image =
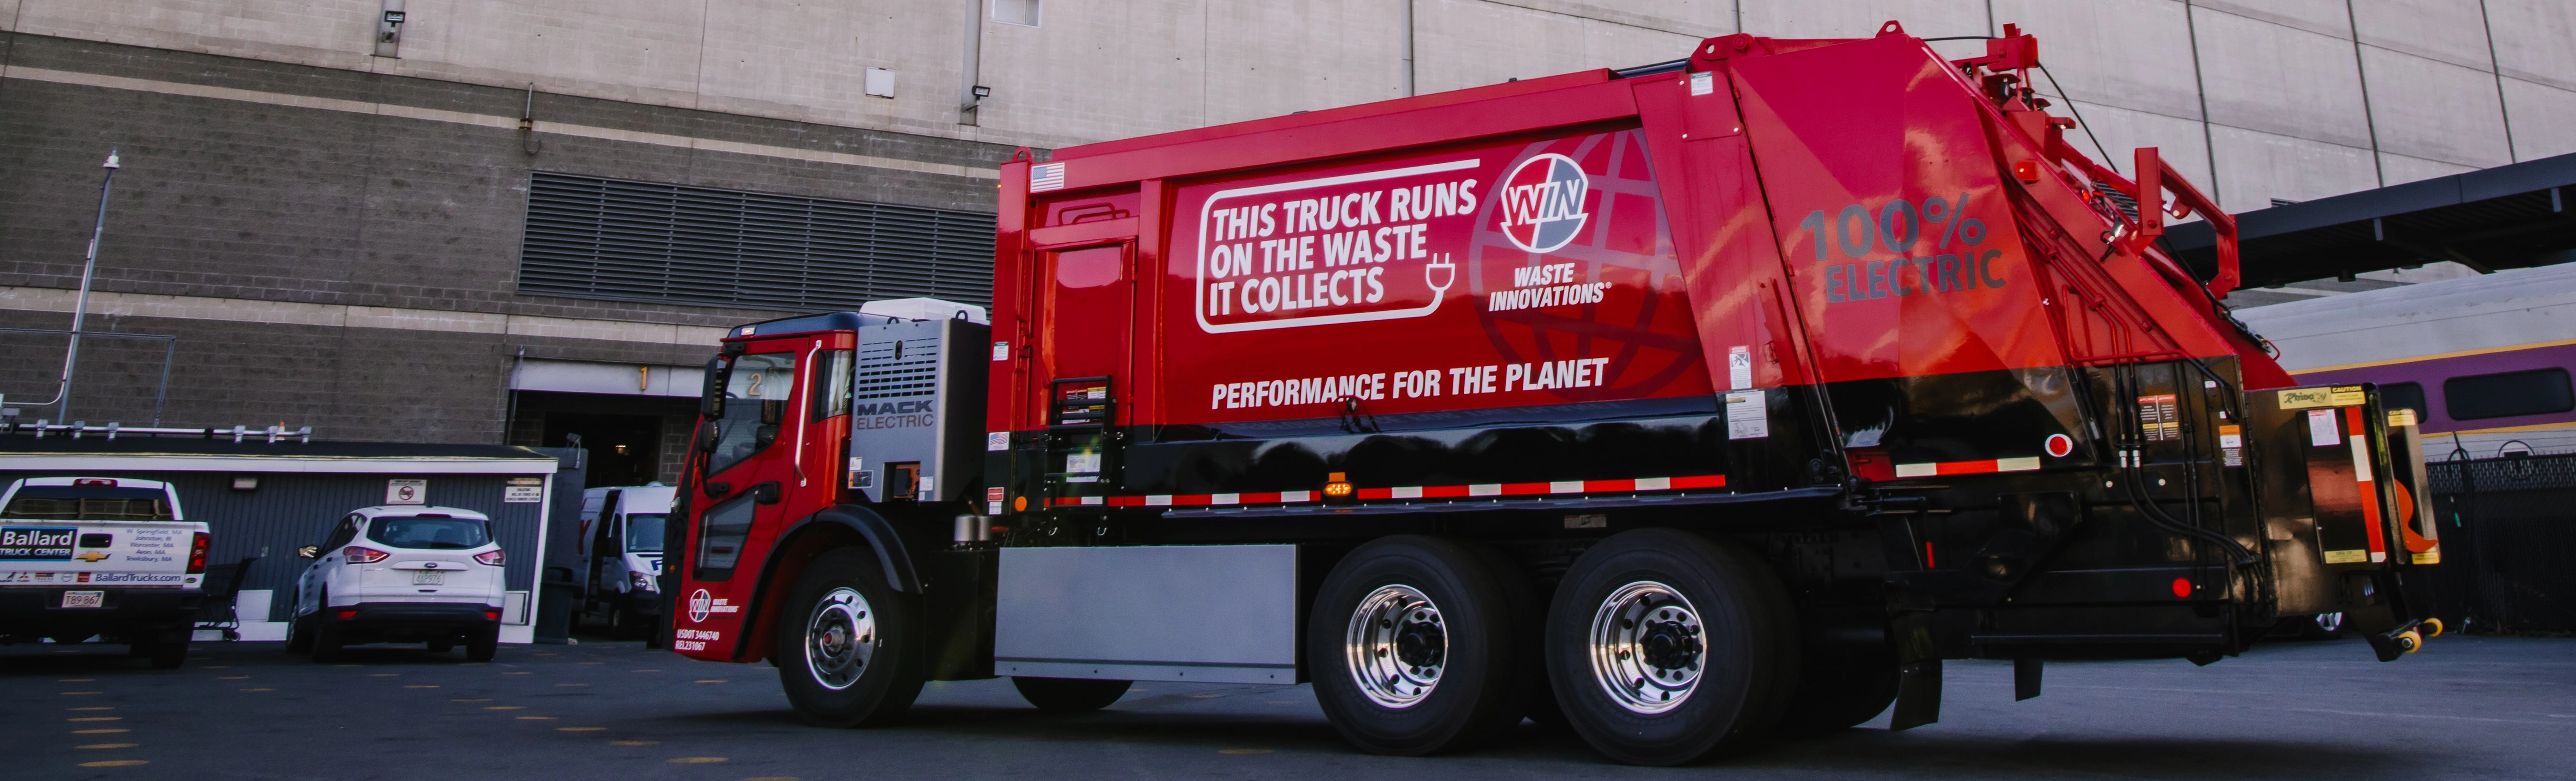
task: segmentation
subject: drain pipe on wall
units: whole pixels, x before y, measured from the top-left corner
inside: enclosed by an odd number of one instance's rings
[[[92,239],[89,243],[75,308],[74,318],[70,327],[65,359],[56,399],[33,406],[58,405],[58,417],[67,421],[70,395],[83,328],[99,250],[113,177],[120,166],[117,149],[113,147],[103,166],[106,171],[102,186]]]

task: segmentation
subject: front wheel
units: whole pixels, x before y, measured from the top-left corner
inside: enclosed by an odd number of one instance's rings
[[[816,557],[799,578],[779,612],[773,655],[788,699],[801,718],[820,727],[880,726],[898,720],[918,695],[925,680],[915,604],[891,588],[873,552],[850,547]]]
[[[1730,543],[1668,529],[1643,529],[1612,536],[1578,558],[1562,579],[1549,613],[1545,650],[1549,675],[1568,720],[1590,745],[1619,762],[1644,765],[1679,765],[1747,747],[1763,739],[1780,716],[1799,680],[1796,625],[1784,588],[1763,562]]]
[[[1522,622],[1535,601],[1496,558],[1455,540],[1402,534],[1369,542],[1342,559],[1319,587],[1305,640],[1318,702],[1338,732],[1361,749],[1381,754],[1422,755],[1472,746],[1492,738],[1520,720],[1526,712],[1535,647]]]
[[[1026,701],[1044,712],[1074,713],[1098,710],[1116,702],[1129,690],[1132,681],[1018,677],[1012,677],[1013,685]]]

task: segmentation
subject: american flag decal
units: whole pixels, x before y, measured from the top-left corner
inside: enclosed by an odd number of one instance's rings
[[[1062,189],[1065,184],[1065,163],[1051,163],[1031,166],[1029,192],[1042,192]]]

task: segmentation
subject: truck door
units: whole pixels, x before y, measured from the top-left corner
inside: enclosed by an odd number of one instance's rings
[[[804,373],[799,371],[822,346],[818,339],[807,337],[750,343],[747,352],[734,357],[725,379],[722,414],[710,421],[715,430],[699,434],[713,445],[703,456],[703,476],[696,484],[701,492],[693,545],[677,603],[679,628],[692,631],[680,636],[734,643],[742,625],[740,608],[750,600],[765,548],[781,524],[785,497],[802,470],[820,469],[821,464],[804,464],[799,446],[806,418],[795,407]]]
[[[1044,276],[1037,288],[1035,352],[1038,423],[1051,429],[1047,457],[1049,498],[1101,497],[1115,480],[1115,449],[1108,446],[1125,409],[1131,411],[1135,389],[1130,382],[1134,294],[1131,242],[1041,251],[1039,269]]]

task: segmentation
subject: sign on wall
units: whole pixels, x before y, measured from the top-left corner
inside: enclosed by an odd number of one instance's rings
[[[535,477],[510,477],[504,487],[504,503],[537,503],[542,501],[544,493],[543,478]]]
[[[384,503],[388,505],[426,505],[427,479],[389,479],[387,485]]]

